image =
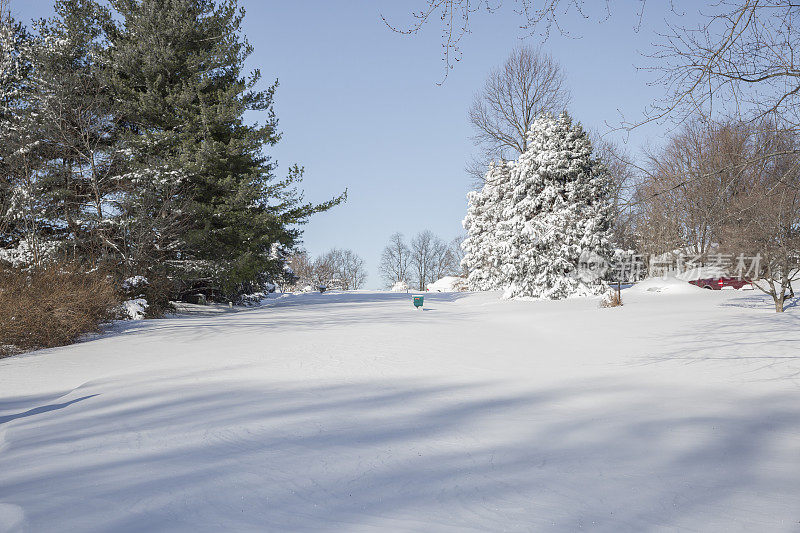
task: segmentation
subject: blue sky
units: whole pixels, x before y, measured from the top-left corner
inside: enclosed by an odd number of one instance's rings
[[[305,228],[304,246],[313,256],[333,247],[352,249],[366,260],[369,273],[368,289],[382,286],[377,270],[380,254],[390,235],[398,230],[409,237],[427,228],[448,241],[460,233],[466,206],[465,196],[473,183],[463,169],[474,150],[466,110],[489,71],[503,62],[513,48],[521,44],[540,45],[563,65],[572,94],[571,114],[588,129],[604,132],[620,121],[620,112],[633,119],[640,117],[646,105],[663,94],[663,87],[650,85],[655,75],[635,68],[649,64],[645,54],[658,39],[656,32],[666,30],[665,19],[691,25],[696,19],[697,3],[685,2],[687,14],[648,2],[639,28],[639,2],[616,2],[609,18],[604,18],[603,2],[586,2],[599,8],[588,21],[573,11],[562,17],[570,37],[553,32],[546,41],[539,35],[526,38],[511,2],[494,14],[476,13],[471,20],[472,33],[462,41],[463,56],[442,85],[441,34],[438,18],[413,37],[393,33],[381,20],[380,13],[399,25],[410,22],[410,10],[422,8],[426,0],[271,1],[239,0],[245,8],[244,32],[255,49],[248,66],[261,69],[265,86],[277,78],[280,82],[275,105],[284,139],[269,152],[280,164],[279,173],[295,162],[305,167],[304,189],[308,200],[321,202],[347,189],[348,202],[312,219]],[[650,125],[636,129],[626,138],[614,133],[634,155],[646,146],[658,146],[663,140],[663,126]],[[12,0],[12,11],[23,22],[53,14],[50,0]]]

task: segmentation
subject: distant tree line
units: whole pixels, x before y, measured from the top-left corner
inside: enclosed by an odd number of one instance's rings
[[[364,260],[351,250],[334,248],[319,256],[312,259],[306,251],[299,251],[289,257],[287,263],[286,287],[301,290],[307,287],[314,289],[323,288],[329,290],[356,290],[362,288],[367,278],[367,273]]]
[[[407,245],[401,232],[391,235],[389,243],[382,252],[379,268],[380,273],[386,286],[391,287],[399,282],[403,282],[420,290],[424,290],[428,284],[446,276],[461,275],[461,269],[460,264],[463,253],[460,245],[463,238],[457,238],[448,243],[444,241],[429,230],[425,230],[415,235]]]

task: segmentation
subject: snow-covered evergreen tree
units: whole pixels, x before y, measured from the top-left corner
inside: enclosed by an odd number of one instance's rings
[[[543,115],[535,121],[528,135],[529,146],[516,163],[509,166],[510,171],[502,187],[487,184],[481,191],[471,193],[468,215],[464,222],[469,235],[464,244],[466,253],[465,265],[470,271],[470,287],[474,290],[503,289],[505,298],[534,297],[556,299],[574,296],[602,294],[608,288],[601,278],[613,253],[611,243],[611,182],[605,167],[592,154],[592,146],[585,131],[565,113],[558,117]]]
[[[471,191],[468,195],[468,212],[462,223],[467,232],[467,237],[461,245],[465,253],[460,265],[468,272],[468,285],[471,290],[496,290],[502,288],[500,271],[503,267],[504,257],[499,248],[500,242],[497,235],[498,225],[501,221],[500,215],[509,193],[511,175],[515,165],[511,160],[492,163],[486,174],[484,187],[479,191]]]
[[[0,21],[0,117],[5,117],[17,107],[27,93],[27,80],[31,65],[31,40],[30,36],[22,25],[12,19],[8,18]]]
[[[40,129],[43,122],[37,107],[29,101],[34,91],[31,75],[33,59],[34,40],[22,25],[7,16],[0,23],[0,261],[25,266],[29,262],[39,264],[45,225],[43,218],[46,205],[42,200],[36,174],[42,162]]]
[[[112,149],[114,124],[110,116],[111,98],[103,90],[94,60],[100,34],[99,9],[89,0],[60,0],[53,6],[57,16],[36,22],[37,35],[30,37],[21,27],[17,33],[16,50],[8,50],[0,44],[0,81],[15,84],[13,91],[3,90],[0,96],[0,167],[4,180],[0,200],[4,208],[3,222],[7,228],[0,246],[32,250],[35,265],[41,263],[44,250],[56,248],[45,243],[61,242],[76,255],[96,259],[115,251],[114,235],[119,211],[111,203],[120,196],[121,189],[114,177],[115,153]],[[8,27],[0,29],[0,43],[8,41]]]

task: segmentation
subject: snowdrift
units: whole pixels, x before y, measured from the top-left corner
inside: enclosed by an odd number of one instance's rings
[[[427,289],[432,292],[459,292],[467,290],[466,280],[461,277],[451,276],[447,276],[427,285]]]
[[[672,276],[666,277],[657,277],[649,278],[637,283],[627,291],[631,293],[652,294],[671,294],[669,295],[703,293],[704,289]]]

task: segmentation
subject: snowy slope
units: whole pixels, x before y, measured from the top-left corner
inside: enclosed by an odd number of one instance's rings
[[[770,312],[771,304],[753,292],[693,291],[687,294],[624,290],[624,308],[600,309],[594,300],[499,302],[498,294],[428,293],[424,312],[415,311],[407,294],[361,292],[286,296],[266,307],[231,313],[125,324],[116,333],[77,345],[0,360],[0,531],[578,531],[797,531],[800,526],[800,359],[800,314],[795,307],[782,316]]]

